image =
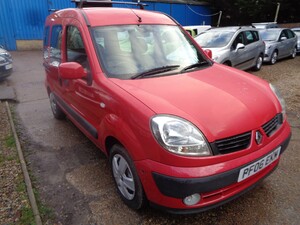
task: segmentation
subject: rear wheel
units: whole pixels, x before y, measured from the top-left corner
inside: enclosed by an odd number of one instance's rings
[[[296,56],[297,52],[297,49],[296,46],[293,50],[292,55],[291,53],[291,57],[293,60]]]
[[[51,91],[49,95],[51,109],[53,114],[56,119],[61,120],[65,118],[66,116],[65,114],[57,103],[57,101],[55,96]]]
[[[271,56],[270,64],[274,65],[277,61],[278,57],[278,52],[276,51],[274,51]]]
[[[140,209],[144,207],[147,201],[145,196],[144,191],[136,170],[133,162],[127,152],[122,146],[118,145],[114,145],[111,150],[110,155],[110,161],[112,172],[113,177],[116,185],[118,193],[120,194],[121,198],[126,205],[133,209]]]
[[[256,61],[256,63],[254,67],[253,68],[254,71],[259,71],[261,69],[263,62],[263,56],[261,55],[259,55]]]

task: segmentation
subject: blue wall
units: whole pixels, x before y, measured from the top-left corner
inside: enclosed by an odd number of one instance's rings
[[[51,13],[49,10],[54,9],[60,9],[74,7],[76,5],[70,1],[72,0],[0,0],[0,45],[2,45],[9,50],[16,50],[16,40],[42,40],[43,36],[43,31],[45,18]],[[188,5],[184,4],[151,2],[143,1],[143,3],[149,4],[144,9],[164,12],[170,15],[174,18],[182,25],[192,25],[211,24],[211,18],[198,15],[198,14],[202,14],[206,15],[211,13],[207,6]],[[116,5],[113,7],[126,7],[123,5]],[[133,6],[131,7],[135,8],[137,7]]]

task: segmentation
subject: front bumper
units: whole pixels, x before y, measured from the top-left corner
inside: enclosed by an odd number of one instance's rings
[[[0,68],[0,80],[2,80],[11,75],[12,71],[12,65],[10,62],[9,64],[1,65]]]
[[[278,164],[280,157],[263,169],[254,175],[240,182],[237,182],[240,170],[244,167],[262,158],[280,146],[281,146],[281,155],[287,147],[290,140],[291,135],[289,127],[286,127],[277,138],[266,146],[250,155],[242,158],[233,160],[219,164],[209,166],[193,168],[183,168],[170,166],[147,160],[140,162],[135,162],[147,196],[151,205],[172,213],[185,214],[200,212],[216,207],[236,198],[254,187],[262,180],[274,171]],[[193,206],[188,206],[183,203],[184,198],[196,193],[201,194],[201,201]],[[233,167],[229,170],[223,169],[229,166]],[[217,172],[222,170],[222,172]]]

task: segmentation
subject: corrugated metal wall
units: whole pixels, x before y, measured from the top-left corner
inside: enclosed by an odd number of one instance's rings
[[[16,42],[19,40],[42,40],[43,34],[43,28],[45,19],[49,14],[51,9],[60,9],[72,7],[76,5],[70,1],[72,0],[0,0],[0,45],[2,45],[9,50],[17,50],[17,46]],[[211,20],[210,17],[203,17],[198,14],[209,14],[210,12],[208,8],[204,6],[193,5],[193,6],[184,4],[151,2],[143,1],[149,5],[144,9],[159,11],[166,13],[172,16],[182,25],[187,25],[210,24]],[[120,5],[116,6],[120,7]]]
[[[74,3],[69,0],[0,0],[0,44],[9,50],[16,50],[16,40],[41,40],[43,36],[43,30],[45,18],[50,14],[49,9],[59,9],[71,7],[74,7]]]

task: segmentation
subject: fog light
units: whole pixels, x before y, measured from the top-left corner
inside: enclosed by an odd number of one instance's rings
[[[196,194],[191,195],[184,198],[183,200],[184,204],[189,206],[197,204],[201,199],[200,195],[196,193]]]

